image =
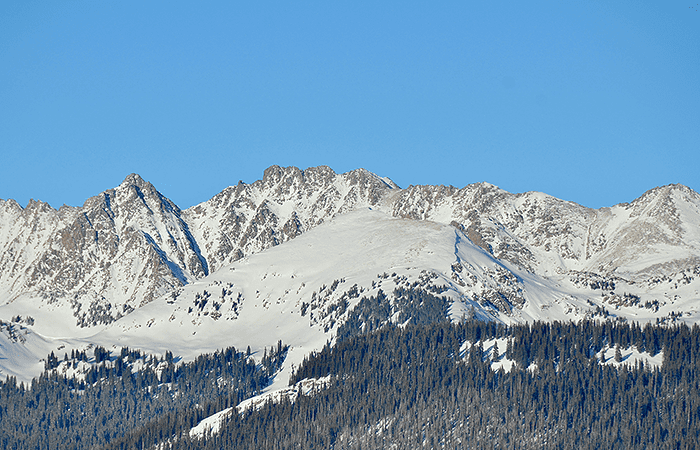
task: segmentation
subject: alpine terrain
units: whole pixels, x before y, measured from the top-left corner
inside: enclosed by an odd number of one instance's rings
[[[700,194],[683,185],[657,186],[632,202],[595,210],[538,192],[512,194],[485,182],[458,188],[450,186],[412,186],[402,189],[390,180],[362,169],[340,174],[325,166],[301,169],[272,166],[254,184],[239,183],[184,211],[135,173],[127,177],[120,185],[88,199],[83,206],[54,208],[37,200],[23,208],[13,200],[0,200],[0,376],[27,384],[46,373],[84,383],[112,376],[91,374],[124,363],[131,373],[153,369],[154,386],[175,386],[176,372],[228,348],[247,349],[224,353],[228,366],[263,371],[226,401],[198,410],[197,421],[147,442],[174,445],[183,441],[177,430],[190,429],[187,440],[218,434],[223,423],[245,420],[245,411],[264,410],[333,389],[330,377],[344,344],[387,332],[386,341],[414,342],[401,334],[420,326],[483,324],[485,331],[435,331],[456,346],[444,356],[468,361],[476,348],[493,370],[521,368],[528,375],[550,360],[561,370],[563,362],[548,353],[541,360],[518,353],[516,334],[529,343],[531,326],[591,323],[591,340],[554,353],[562,355],[574,348],[613,371],[625,365],[658,368],[668,354],[659,340],[652,349],[650,329],[671,330],[700,323]],[[413,441],[402,443],[398,429],[412,429],[396,415],[378,414],[369,433],[357,427],[339,428],[332,441],[317,443],[345,448],[371,448],[367,436],[394,436],[397,448],[411,448]],[[92,445],[120,442],[130,449],[124,429],[121,433],[93,438]],[[237,375],[218,373],[217,389],[230,393]],[[530,436],[533,448],[548,441],[534,431]],[[180,405],[161,406],[163,420]],[[606,332],[604,327],[631,327],[629,332]],[[559,332],[575,341],[577,332],[567,329]],[[202,405],[207,395],[203,390],[194,404]],[[161,378],[172,369],[172,383]],[[0,398],[0,426],[5,419]],[[448,432],[440,442],[449,447]],[[448,374],[453,368],[434,368]]]

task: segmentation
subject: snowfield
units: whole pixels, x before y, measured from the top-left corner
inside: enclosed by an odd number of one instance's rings
[[[447,298],[449,317],[455,321],[470,317],[509,324],[535,321],[622,320],[668,324],[700,322],[700,194],[682,185],[656,187],[630,203],[594,210],[538,192],[512,194],[487,183],[472,184],[460,189],[450,186],[411,186],[402,190],[390,180],[361,169],[338,175],[325,165],[305,170],[272,166],[254,184],[241,183],[192,208],[181,210],[138,175],[129,175],[121,185],[88,199],[82,207],[54,209],[42,202],[32,202],[24,209],[12,200],[0,200],[0,377],[14,376],[25,383],[41,373],[48,353],[58,356],[100,345],[112,351],[126,346],[159,356],[169,351],[186,362],[201,354],[233,346],[243,350],[250,346],[255,359],[280,341],[290,346],[286,361],[270,390],[282,389],[305,356],[334,341],[339,328],[362,299],[386,294],[395,322],[400,315],[394,293],[396,289],[422,289]],[[631,353],[623,361],[654,360]],[[65,374],[78,376],[86,367],[66,369]],[[495,362],[506,371],[511,367],[506,360]]]
[[[307,379],[288,387],[289,381],[306,356],[336,341],[339,329],[363,299],[386,295],[391,321],[399,325],[402,310],[396,291],[422,290],[447,299],[447,317],[454,322],[472,318],[509,324],[545,321],[607,320],[665,324],[700,323],[700,194],[682,185],[656,187],[630,203],[594,210],[538,192],[511,194],[485,182],[458,189],[451,186],[410,186],[406,189],[361,168],[341,175],[324,166],[304,170],[271,166],[260,181],[229,187],[208,201],[183,211],[136,174],[129,175],[120,186],[88,199],[83,207],[54,209],[42,202],[32,202],[24,209],[12,200],[0,200],[0,377],[12,376],[26,383],[43,372],[49,353],[59,358],[55,373],[81,379],[95,361],[90,352],[97,345],[113,351],[128,347],[156,357],[171,351],[179,362],[193,361],[197,356],[233,346],[242,351],[250,347],[253,359],[259,362],[267,349],[281,342],[290,346],[283,364],[261,394],[207,418],[189,431],[193,437],[217,432],[231,414],[259,408],[267,402],[294,401],[301,395],[312,395],[328,386],[331,378]],[[664,353],[653,355],[631,348],[604,347],[594,354],[601,365],[660,367]],[[523,368],[506,358],[507,338],[463,343],[459,354],[463,359],[478,345],[494,371],[524,369],[536,374],[538,366]],[[87,361],[62,361],[74,350],[87,353]],[[129,361],[133,371],[143,366],[145,360]]]
[[[596,290],[567,272],[546,278],[494,257],[473,243],[459,228],[431,221],[397,218],[380,209],[365,208],[338,216],[287,242],[234,262],[199,280],[186,285],[145,305],[104,327],[78,328],[70,318],[70,312],[56,304],[46,304],[38,301],[14,302],[0,307],[0,317],[31,316],[35,324],[22,326],[23,342],[13,341],[6,332],[2,334],[0,370],[26,380],[39,374],[43,367],[40,360],[53,350],[58,355],[93,344],[115,349],[129,347],[160,355],[170,351],[188,361],[202,353],[233,346],[243,350],[249,345],[257,354],[281,341],[291,346],[279,383],[284,383],[308,353],[319,349],[334,339],[335,333],[349,311],[364,297],[375,296],[382,290],[391,300],[394,289],[414,287],[435,290],[448,299],[450,317],[455,321],[473,313],[478,318],[508,323],[614,317],[644,322],[667,318],[671,320],[699,321],[697,290],[700,280],[682,274],[651,286],[616,279],[616,286]],[[644,306],[653,298],[656,306]]]

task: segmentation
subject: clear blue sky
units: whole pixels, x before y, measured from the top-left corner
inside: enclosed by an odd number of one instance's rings
[[[14,198],[24,206],[31,197],[54,205],[82,205],[87,198],[119,184],[132,171],[140,174],[183,208],[207,200],[230,184],[255,181],[270,164],[306,167],[324,164],[341,173],[362,166],[399,184],[451,184],[458,187],[485,180],[512,192],[538,190],[594,208],[632,200],[654,186],[680,182],[700,191],[700,5],[684,0],[567,1],[371,1],[270,2],[266,1],[57,1],[5,0],[0,3],[0,198]]]

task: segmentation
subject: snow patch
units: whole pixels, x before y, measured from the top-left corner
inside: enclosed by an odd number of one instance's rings
[[[218,433],[222,425],[228,418],[233,411],[233,407],[231,407],[214,414],[202,420],[194,427],[189,432],[190,437],[197,438],[202,438],[206,436],[206,434],[213,434]]]
[[[598,361],[604,365],[611,365],[618,368],[624,365],[634,367],[640,363],[649,368],[661,368],[663,361],[663,351],[653,356],[647,352],[640,352],[635,345],[627,348],[620,348],[620,357],[618,361],[615,357],[617,351],[615,347],[606,347],[596,354]]]
[[[469,358],[469,353],[472,348],[478,348],[480,344],[482,347],[482,361],[491,361],[491,370],[496,371],[503,369],[506,372],[510,372],[515,366],[515,361],[507,358],[505,354],[508,346],[509,338],[493,338],[482,341],[478,341],[474,344],[466,340],[460,347],[459,353],[461,358],[465,360]]]
[[[202,438],[208,433],[213,434],[219,431],[223,423],[228,419],[235,409],[238,413],[242,414],[247,411],[258,410],[264,406],[267,402],[278,403],[285,399],[293,402],[297,399],[299,395],[312,395],[321,390],[326,388],[330,383],[330,375],[325,377],[312,379],[305,379],[298,382],[292,386],[280,389],[276,389],[245,400],[238,404],[235,408],[231,407],[216,413],[204,419],[191,429],[189,433],[191,437]]]
[[[292,386],[267,392],[243,401],[236,406],[239,413],[244,413],[249,410],[257,410],[263,407],[267,402],[278,403],[286,399],[293,403],[297,399],[299,395],[312,395],[328,386],[331,380],[330,375],[320,378],[310,378],[304,379],[296,383]]]

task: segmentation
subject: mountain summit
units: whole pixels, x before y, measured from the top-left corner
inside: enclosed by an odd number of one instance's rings
[[[0,201],[0,320],[20,324],[35,347],[10,339],[31,360],[67,343],[66,337],[92,336],[107,345],[126,339],[130,345],[166,348],[176,335],[187,336],[179,345],[216,349],[222,344],[217,336],[238,336],[241,344],[274,337],[310,350],[334,336],[349,319],[362,317],[363,298],[388,301],[382,320],[396,320],[414,306],[403,303],[401,292],[417,288],[443,295],[447,304],[444,314],[456,320],[465,315],[506,322],[604,317],[650,321],[700,320],[697,303],[700,298],[700,195],[682,184],[654,188],[632,202],[595,210],[537,192],[513,194],[485,182],[458,188],[451,186],[411,186],[402,190],[395,183],[361,168],[341,175],[326,166],[307,168],[270,166],[252,185],[241,182],[184,211],[137,174],[128,175],[120,185],[88,199],[82,207],[54,209],[45,203],[32,201],[23,209],[14,200]],[[259,334],[255,327],[269,327],[272,323],[284,332]],[[9,350],[8,362],[20,354]],[[306,328],[314,339],[301,338]],[[160,342],[156,330],[167,330]],[[309,237],[291,245],[301,235]]]

